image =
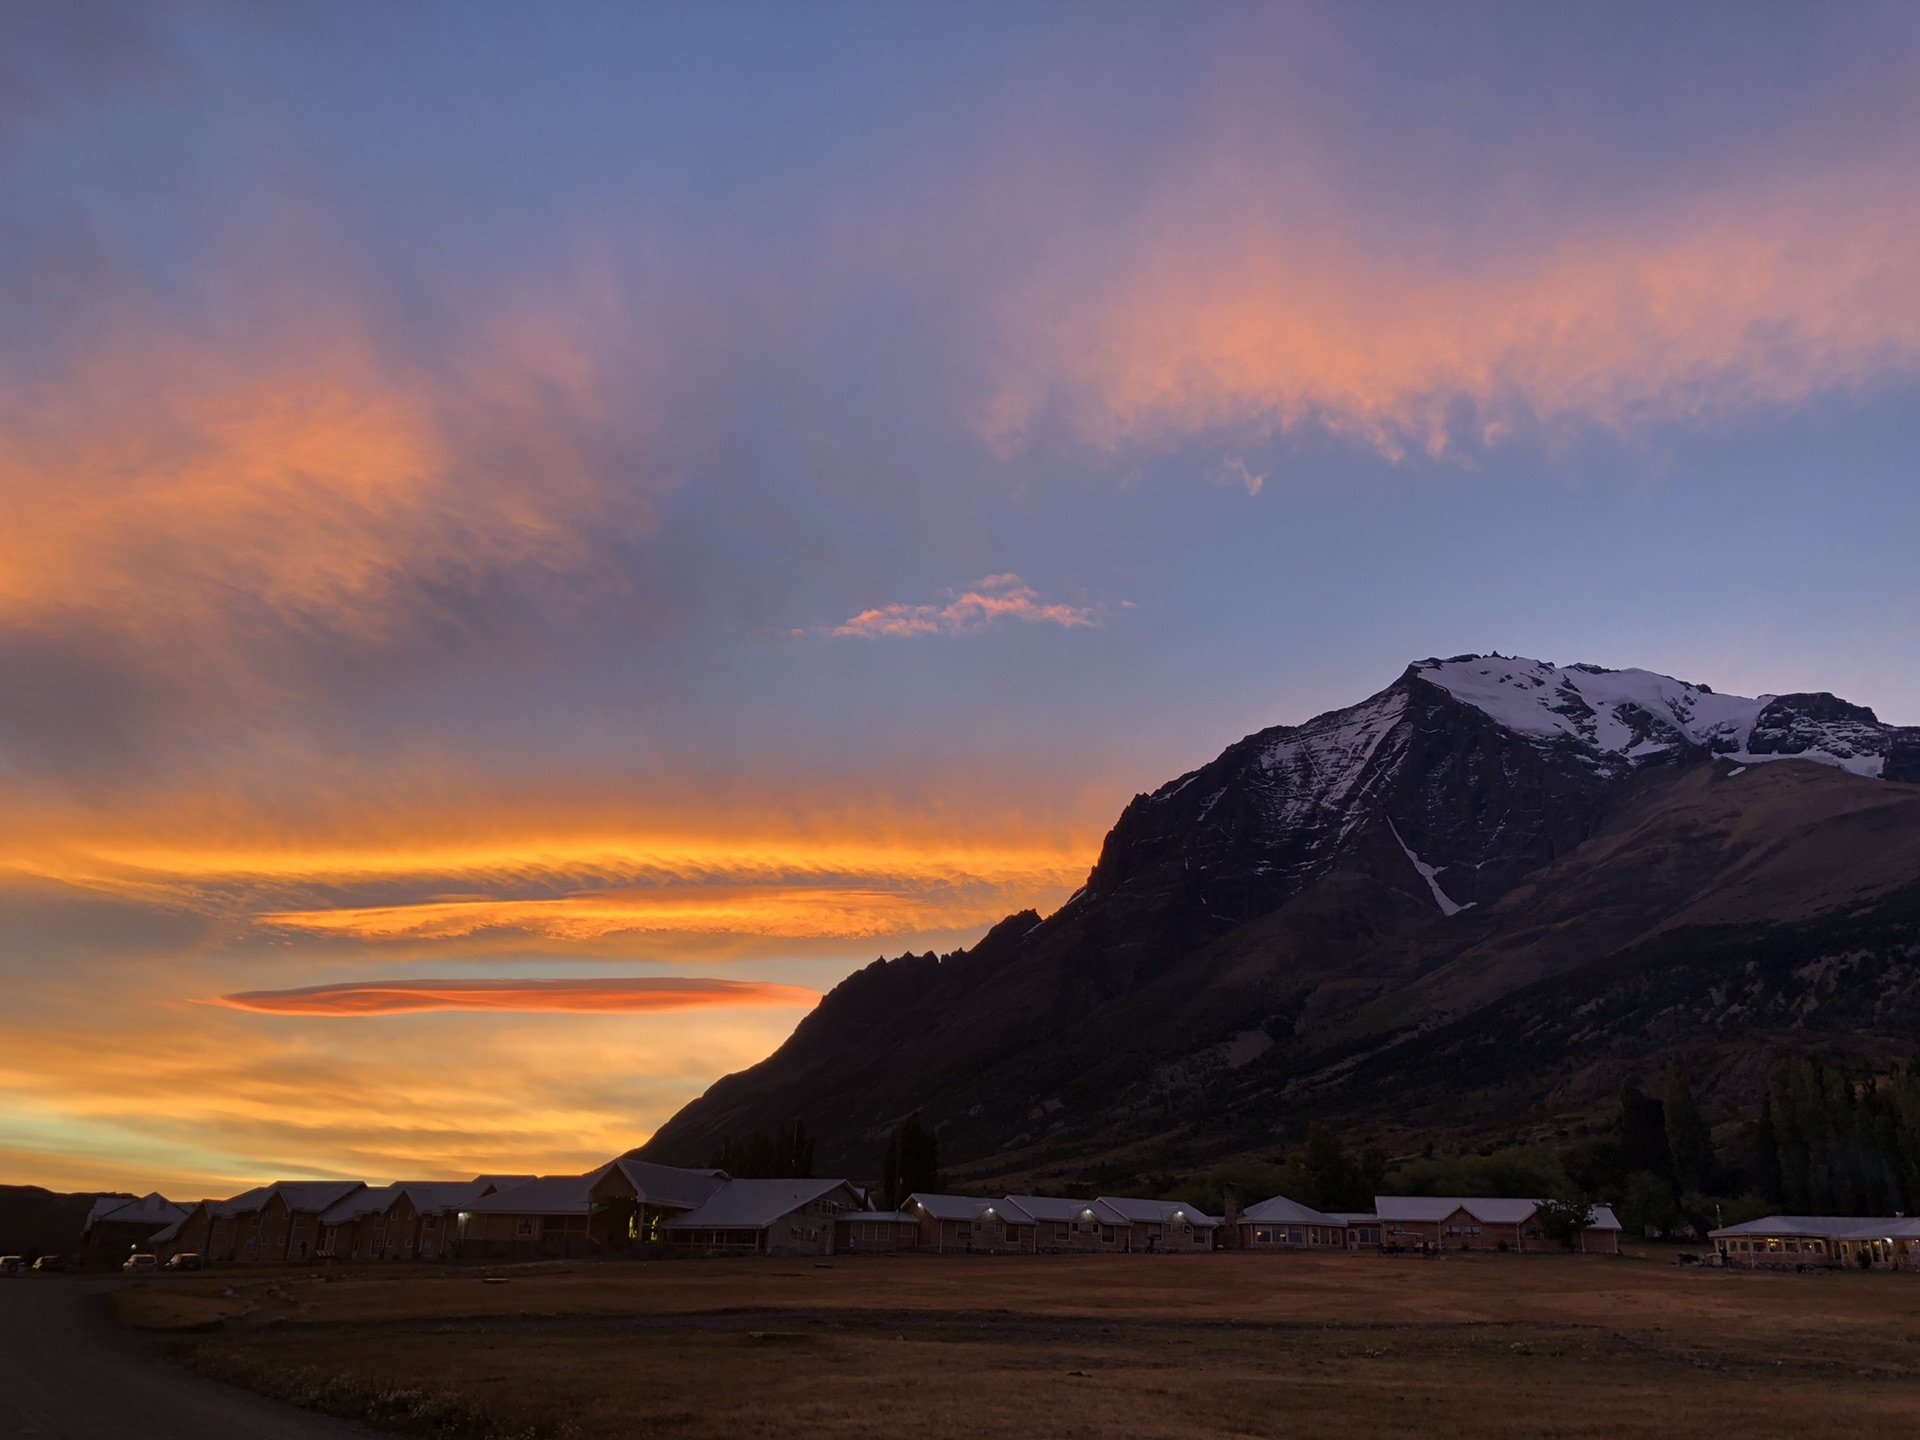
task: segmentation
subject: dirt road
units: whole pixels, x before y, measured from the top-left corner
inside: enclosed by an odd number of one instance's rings
[[[0,1440],[37,1436],[37,1440],[347,1440],[370,1435],[358,1427],[312,1415],[200,1378],[148,1355],[112,1325],[105,1312],[105,1295],[123,1282],[107,1279],[25,1277],[0,1281]]]

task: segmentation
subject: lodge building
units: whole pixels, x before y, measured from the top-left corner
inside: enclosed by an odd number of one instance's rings
[[[1721,1263],[1752,1268],[1848,1267],[1910,1271],[1920,1270],[1920,1220],[1903,1216],[1883,1217],[1774,1216],[1711,1231],[1708,1236]]]

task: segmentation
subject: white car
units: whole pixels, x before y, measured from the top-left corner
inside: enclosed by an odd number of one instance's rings
[[[27,1267],[22,1257],[18,1255],[0,1256],[0,1275],[21,1275],[27,1273]]]
[[[156,1273],[159,1268],[156,1256],[148,1253],[134,1253],[122,1265],[123,1273]]]

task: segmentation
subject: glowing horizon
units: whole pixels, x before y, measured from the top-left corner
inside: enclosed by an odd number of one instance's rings
[[[1920,441],[1920,23],[1904,12],[1686,11],[1628,37],[1605,15],[1523,8],[1202,7],[591,11],[565,27],[536,5],[280,14],[215,7],[16,7],[0,28],[0,736],[0,956],[12,1032],[0,1055],[0,1181],[213,1193],[272,1176],[574,1171],[640,1143],[682,1103],[782,1043],[812,997],[877,956],[965,947],[1006,915],[1065,902],[1125,804],[1255,729],[1359,701],[1420,656],[1492,649],[1655,669],[1747,694],[1823,689],[1920,723],[1920,582],[1907,551],[1920,509],[1908,459]]]

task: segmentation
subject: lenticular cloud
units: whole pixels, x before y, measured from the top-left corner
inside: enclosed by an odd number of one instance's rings
[[[970,633],[1002,620],[1053,624],[1068,628],[1094,627],[1100,622],[1096,610],[1044,600],[1016,574],[987,576],[973,589],[950,593],[946,605],[892,604],[862,612],[833,630],[835,636],[895,637]]]
[[[412,982],[352,982],[291,989],[226,994],[208,1003],[256,1013],[292,1016],[354,1017],[456,1011],[517,1013],[633,1014],[720,1008],[763,1007],[811,1008],[819,999],[817,992],[800,987],[764,983],[676,977],[670,978],[445,980]]]

